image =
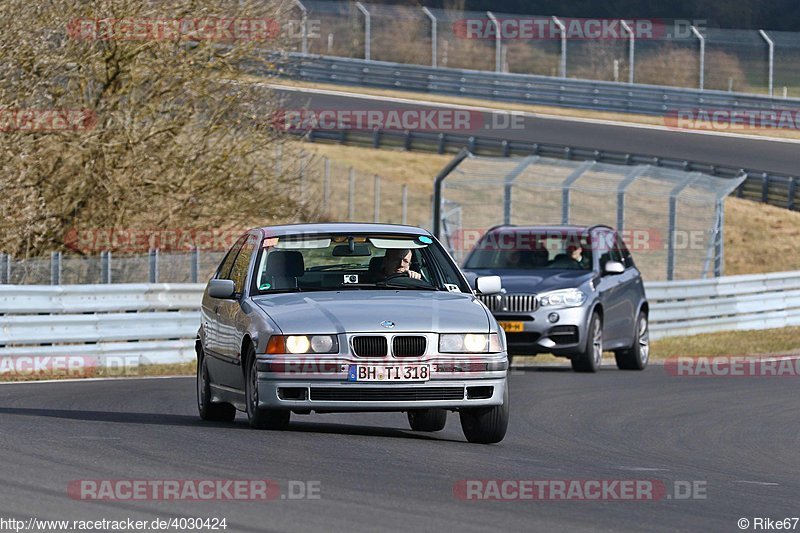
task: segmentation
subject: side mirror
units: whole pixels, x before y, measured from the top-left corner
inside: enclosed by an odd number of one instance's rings
[[[605,263],[604,270],[604,274],[620,274],[624,272],[625,268],[623,264],[619,262],[615,261],[609,261]]]
[[[501,292],[502,288],[502,282],[500,276],[482,276],[477,278],[475,283],[477,291],[481,294],[496,294]]]
[[[235,286],[233,280],[221,279],[211,279],[209,283],[208,291],[209,297],[220,299],[231,299],[235,293]]]

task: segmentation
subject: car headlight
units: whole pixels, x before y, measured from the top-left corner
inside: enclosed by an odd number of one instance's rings
[[[577,307],[582,305],[586,300],[586,294],[582,291],[578,289],[566,289],[542,293],[538,297],[540,307]]]
[[[439,340],[439,353],[498,353],[502,351],[500,340],[497,333],[489,334],[441,334]]]
[[[339,350],[337,337],[332,335],[293,335],[285,336],[277,335],[270,338],[267,348],[267,353],[274,354],[317,354],[338,353]]]

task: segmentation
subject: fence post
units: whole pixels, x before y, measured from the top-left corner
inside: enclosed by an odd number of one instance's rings
[[[560,69],[560,77],[566,78],[567,74],[567,37],[565,25],[555,16],[552,17],[553,22],[557,25],[561,34],[561,46]]]
[[[408,186],[404,183],[401,188],[401,223],[405,225],[407,222],[407,217],[408,197],[407,199]]]
[[[199,278],[200,260],[200,249],[196,246],[192,249],[191,264],[191,283],[197,283]]]
[[[380,222],[380,211],[381,189],[381,180],[380,176],[376,175],[374,177],[374,222],[376,223]]]
[[[495,36],[495,72],[502,72],[502,43],[501,30],[498,21],[494,15],[491,11],[487,11],[487,16],[492,23],[494,24],[496,33]]]
[[[158,283],[158,269],[159,249],[151,249],[149,252],[149,283]]]
[[[323,189],[323,212],[327,213],[329,204],[330,190],[330,185],[331,163],[329,158],[325,155],[324,160]]]
[[[763,29],[758,31],[762,37],[766,42],[768,46],[768,87],[769,95],[773,97],[774,63],[774,42]]]
[[[100,256],[101,266],[100,284],[111,284],[111,263],[112,253],[109,251],[102,251]]]
[[[5,253],[0,253],[0,284],[10,284],[10,255]]]
[[[422,7],[422,11],[427,15],[431,22],[431,39],[432,43],[431,48],[431,66],[436,69],[437,65],[437,19],[430,10],[426,7]]]
[[[350,166],[349,173],[349,181],[348,204],[348,221],[352,222],[354,218],[355,214],[355,173],[354,169]]]
[[[61,285],[61,261],[62,257],[61,252],[55,251],[51,253],[51,285]]]
[[[788,192],[788,196],[787,207],[790,211],[795,209],[796,183],[797,177],[790,177]]]
[[[308,54],[308,33],[307,28],[308,16],[307,10],[300,0],[294,0],[297,7],[301,10],[302,14],[301,24],[302,24],[301,34],[302,36],[302,47],[301,49],[303,54]]]
[[[365,18],[365,31],[364,58],[367,62],[371,60],[371,48],[370,44],[371,38],[371,19],[369,11],[364,7],[362,3],[357,1],[355,5],[361,12]]]
[[[699,60],[700,64],[699,69],[699,89],[704,91],[704,74],[705,52],[705,39],[695,26],[691,26],[691,30],[695,36],[699,39],[700,45],[700,55]]]
[[[635,35],[632,29],[625,20],[621,20],[621,26],[628,32],[629,36],[629,78],[628,83],[633,84],[635,77]]]

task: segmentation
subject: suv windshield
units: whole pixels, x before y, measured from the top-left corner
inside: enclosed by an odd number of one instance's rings
[[[425,235],[359,234],[326,234],[265,238],[255,265],[252,290],[253,294],[267,294],[281,292],[328,290],[391,289],[436,290],[456,292],[471,292],[454,263],[433,239]]]
[[[588,238],[583,232],[574,230],[519,230],[515,231],[491,232],[485,235],[471,252],[464,265],[466,269],[497,269],[518,270],[549,269],[572,270],[592,270],[592,253]]]

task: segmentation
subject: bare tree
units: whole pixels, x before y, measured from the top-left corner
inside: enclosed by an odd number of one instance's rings
[[[297,174],[277,170],[275,145],[285,142],[270,126],[269,116],[278,104],[273,94],[235,81],[243,63],[269,66],[265,50],[281,48],[276,30],[290,9],[279,3],[257,3],[216,0],[170,0],[151,2],[144,0],[3,0],[0,4],[0,169],[0,250],[27,257],[64,246],[64,236],[73,228],[227,228],[313,218],[313,211],[297,192]],[[285,159],[294,157],[289,144],[281,150]]]

